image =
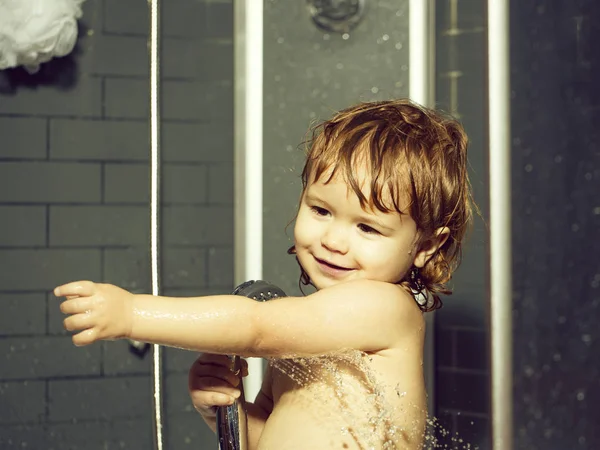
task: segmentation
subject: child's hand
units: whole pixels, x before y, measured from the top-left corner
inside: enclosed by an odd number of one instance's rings
[[[64,328],[70,331],[84,330],[73,336],[73,344],[80,346],[87,345],[102,339],[108,340],[128,337],[131,331],[133,309],[132,304],[134,294],[110,284],[99,284],[88,281],[77,281],[55,288],[54,293],[57,297],[64,297],[68,298],[60,306],[62,313],[70,315],[64,321]]]
[[[242,360],[242,374],[235,374],[230,370],[231,362],[228,356],[205,353],[198,358],[191,367],[189,373],[188,388],[191,399],[196,410],[205,417],[216,417],[216,406],[227,406],[232,404],[240,395],[241,391],[238,387],[241,382],[241,377],[248,375],[246,361]]]

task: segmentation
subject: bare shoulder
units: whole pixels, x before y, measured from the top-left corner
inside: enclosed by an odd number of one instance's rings
[[[422,328],[424,320],[422,312],[413,297],[401,286],[385,282],[369,280],[355,280],[335,286],[329,289],[335,289],[345,298],[348,305],[364,311],[369,315],[374,315],[382,325],[389,324],[395,328],[401,330],[409,331],[415,328]]]

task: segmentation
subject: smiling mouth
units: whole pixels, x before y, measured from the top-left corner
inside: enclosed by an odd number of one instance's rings
[[[315,257],[315,260],[320,264],[331,269],[338,271],[349,271],[352,269],[335,265],[330,263],[326,261]]]

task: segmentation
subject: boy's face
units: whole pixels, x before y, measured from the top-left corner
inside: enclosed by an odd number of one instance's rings
[[[301,201],[294,232],[296,253],[300,263],[317,289],[322,289],[343,282],[359,279],[365,279],[395,283],[401,281],[412,265],[415,257],[417,237],[417,225],[409,215],[402,215],[396,211],[385,213],[378,210],[363,209],[356,194],[346,183],[342,176],[336,174],[326,185],[323,180],[329,178],[327,173],[318,180],[313,181],[307,187]],[[364,186],[370,185],[367,178],[359,175],[359,179],[367,181]],[[363,190],[364,195],[369,199],[369,191]]]

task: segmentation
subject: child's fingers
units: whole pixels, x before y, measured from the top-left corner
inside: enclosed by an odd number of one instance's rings
[[[93,321],[89,314],[83,313],[72,315],[64,319],[63,324],[64,328],[68,331],[84,330],[85,329],[91,328],[95,325]]]
[[[94,294],[95,286],[93,282],[89,281],[76,281],[59,286],[54,289],[54,295],[58,297],[67,296],[90,296]]]
[[[210,377],[197,377],[190,379],[189,386],[190,394],[198,393],[202,392],[207,393],[218,393],[226,395],[233,398],[238,398],[241,394],[241,390],[234,387],[229,383],[221,379],[208,376]]]
[[[200,363],[198,361],[191,366],[189,373],[189,379],[191,384],[191,380],[197,378],[210,377],[219,379],[233,386],[239,386],[240,378],[233,373],[230,368],[219,365]]]
[[[67,314],[76,314],[85,312],[91,309],[92,305],[92,301],[87,297],[79,297],[64,301],[60,305],[60,309],[62,313]]]
[[[190,393],[191,400],[196,410],[204,414],[208,414],[212,415],[216,412],[215,407],[232,405],[235,400],[233,397],[223,393],[217,392],[195,391]]]
[[[98,333],[95,327],[90,329],[87,329],[77,334],[72,337],[72,342],[77,346],[83,346],[91,344],[97,340]]]

